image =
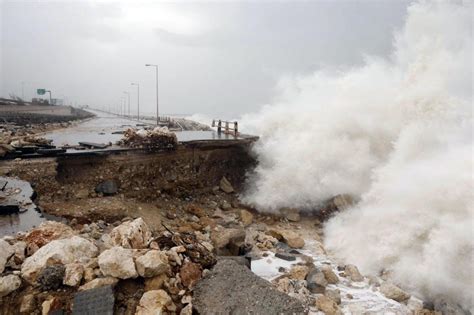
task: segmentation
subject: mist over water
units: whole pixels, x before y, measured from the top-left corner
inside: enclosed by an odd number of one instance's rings
[[[246,129],[262,136],[254,149],[260,164],[249,179],[249,186],[244,199],[262,211],[273,211],[285,206],[313,209],[321,202],[337,194],[348,193],[361,198],[357,205],[331,219],[325,226],[326,247],[339,258],[357,265],[363,272],[377,274],[383,269],[391,270],[394,278],[400,285],[429,299],[445,297],[473,311],[474,229],[472,89],[472,3],[453,2],[415,3],[408,8],[405,27],[394,34],[394,50],[389,58],[367,57],[365,66],[339,72],[321,71],[307,77],[284,80],[281,85],[282,95],[274,105],[265,107],[259,114],[245,116]]]

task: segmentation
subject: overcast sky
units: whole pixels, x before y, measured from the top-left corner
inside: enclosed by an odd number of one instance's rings
[[[400,0],[360,1],[256,2],[182,2],[178,3],[70,1],[12,1],[0,0],[1,38],[0,96],[6,97],[11,93],[21,96],[23,81],[25,97],[31,98],[36,88],[52,89],[53,97],[66,98],[74,103],[95,106],[117,106],[124,91],[131,91],[133,110],[136,110],[136,87],[129,84],[137,81],[140,85],[140,105],[143,111],[155,113],[155,69],[144,67],[145,63],[159,64],[159,99],[161,113],[195,114],[200,113],[226,118],[258,110],[261,106],[272,102],[278,80],[284,77],[300,76],[327,67],[336,69],[354,66],[363,62],[364,54],[386,55],[390,53],[392,42],[392,32],[402,26],[408,2]]]

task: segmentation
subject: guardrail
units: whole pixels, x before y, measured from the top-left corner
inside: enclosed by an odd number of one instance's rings
[[[217,131],[220,135],[222,132],[226,134],[233,134],[234,136],[238,136],[239,132],[238,131],[238,122],[236,121],[232,122],[219,120],[213,120],[212,123],[212,127],[217,127]],[[230,127],[231,124],[234,127]]]

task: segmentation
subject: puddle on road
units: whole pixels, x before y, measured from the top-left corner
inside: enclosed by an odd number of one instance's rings
[[[20,209],[19,212],[4,214],[0,211],[0,237],[15,234],[20,231],[27,231],[34,227],[38,226],[42,222],[46,220],[57,220],[60,218],[41,213],[33,201],[35,194],[29,182],[7,177],[0,177],[0,204],[11,204],[18,205]]]

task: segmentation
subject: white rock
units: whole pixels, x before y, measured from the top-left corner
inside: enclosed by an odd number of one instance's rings
[[[156,250],[150,250],[150,251],[136,259],[136,268],[140,276],[145,277],[153,277],[161,274],[167,271],[169,267],[168,264],[168,259],[167,255],[163,252]]]
[[[21,280],[19,276],[15,275],[7,275],[9,276],[0,277],[0,297],[6,296],[17,289],[21,286]]]
[[[84,268],[82,264],[76,263],[66,264],[64,279],[63,278],[63,283],[64,285],[73,286],[78,286],[80,283],[83,277],[84,272]]]
[[[15,252],[13,246],[12,247],[9,243],[2,239],[0,239],[0,273],[2,273],[8,260],[14,253]]]
[[[133,250],[115,246],[110,249],[106,250],[100,254],[98,258],[98,262],[101,272],[106,276],[110,276],[121,279],[136,278],[138,275],[133,258]]]
[[[135,315],[151,315],[162,314],[166,311],[172,311],[177,309],[173,302],[170,296],[163,290],[152,290],[144,293],[141,299],[137,308]]]
[[[121,246],[125,248],[131,248],[135,249],[146,248],[151,240],[151,233],[147,225],[142,218],[138,218],[132,221],[125,222],[118,226],[114,228],[110,234],[110,239],[107,239],[110,243],[111,246]]]
[[[22,266],[21,274],[24,279],[31,283],[35,282],[38,273],[47,265],[55,263],[67,264],[72,263],[84,257],[88,257],[91,258],[97,256],[98,250],[96,246],[91,242],[81,237],[75,236],[70,238],[51,241],[51,242],[42,247],[31,256],[26,259]]]

